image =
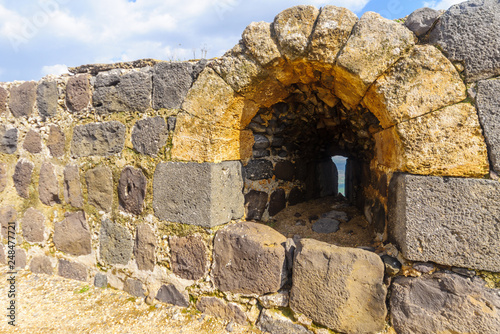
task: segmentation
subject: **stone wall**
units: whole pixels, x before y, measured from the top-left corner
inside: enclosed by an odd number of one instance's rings
[[[499,184],[500,62],[499,55],[500,4],[493,0],[475,0],[456,5],[444,13],[422,8],[398,23],[369,12],[358,18],[346,8],[299,6],[280,12],[272,23],[252,23],[244,30],[240,43],[218,59],[181,62],[147,60],[109,65],[86,65],[71,70],[74,75],[48,76],[37,82],[0,83],[0,263],[7,264],[12,253],[7,226],[16,224],[15,267],[124,290],[151,303],[162,302],[190,308],[238,323],[250,322],[269,333],[391,333],[494,333],[500,326],[500,188]],[[376,248],[340,247],[311,239],[288,238],[264,223],[283,209],[314,198],[337,194],[337,170],[329,157],[339,154],[348,157],[348,198],[363,211],[381,238]]]

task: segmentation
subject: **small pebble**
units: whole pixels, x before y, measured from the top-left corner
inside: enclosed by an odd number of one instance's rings
[[[383,255],[381,258],[384,263],[386,270],[387,274],[391,276],[394,276],[398,274],[402,267],[401,263],[395,258],[391,256],[387,255]]]
[[[460,275],[468,277],[473,277],[476,275],[475,271],[464,268],[453,267],[452,270],[454,272]]]
[[[413,269],[423,273],[428,273],[435,269],[435,267],[434,265],[429,263],[418,262],[413,265]]]

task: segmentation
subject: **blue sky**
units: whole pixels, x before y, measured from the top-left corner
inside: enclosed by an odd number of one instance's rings
[[[401,18],[418,8],[426,6],[444,10],[461,0],[414,1],[400,0],[336,0],[332,1],[312,0],[99,0],[34,0],[22,1],[0,0],[0,82],[19,80],[37,80],[48,74],[60,74],[65,72],[67,67],[95,63],[106,63],[147,58],[167,60],[186,60],[205,56],[209,58],[219,56],[237,43],[245,27],[253,21],[272,21],[275,15],[285,8],[300,4],[310,4],[319,7],[329,4],[349,8],[359,16],[368,11],[375,11],[390,19]]]

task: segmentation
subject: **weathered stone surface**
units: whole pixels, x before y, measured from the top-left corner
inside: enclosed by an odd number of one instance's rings
[[[156,297],[159,301],[178,306],[185,307],[189,307],[189,302],[184,294],[182,294],[172,283],[167,285],[162,285],[158,291]]]
[[[128,293],[136,297],[143,298],[145,297],[146,290],[144,288],[143,284],[140,280],[132,279],[131,280],[130,278],[125,281],[123,290]]]
[[[1,162],[0,163],[0,192],[3,192],[7,185],[7,166],[5,163]]]
[[[5,206],[0,208],[0,220],[1,234],[6,241],[8,238],[9,223],[13,223],[17,231],[17,225],[16,221],[17,217],[17,212],[14,207],[10,206]],[[12,227],[11,230],[11,237],[12,235]]]
[[[492,168],[498,173],[500,173],[500,104],[500,80],[486,80],[478,82],[478,91],[476,99],[478,108],[479,120],[480,120],[488,148],[489,156],[492,164]]]
[[[246,27],[242,34],[242,40],[247,50],[258,63],[262,66],[266,66],[272,63],[282,56],[281,55],[273,38],[270,23],[264,22],[253,22]]]
[[[109,121],[111,122],[96,123],[92,123],[84,125],[76,126],[73,131],[73,136],[71,144],[71,151],[74,157],[99,156],[108,156],[119,153],[122,151],[125,139],[125,127],[122,123],[115,121]]]
[[[85,214],[82,210],[78,212],[71,213],[61,222],[55,223],[53,241],[56,248],[61,251],[73,255],[86,255],[91,253],[91,237],[89,227],[86,221]]]
[[[96,77],[95,89],[93,95],[93,105],[98,113],[104,113],[136,111],[144,111],[151,107],[152,83],[152,73],[148,70],[131,71],[123,74],[116,70],[110,70],[112,71],[99,73]]]
[[[99,272],[95,275],[94,280],[94,286],[101,288],[106,288],[108,283],[107,282],[107,276],[104,274]]]
[[[414,32],[417,37],[421,37],[425,35],[432,27],[434,23],[442,13],[440,11],[426,7],[415,10],[407,18],[405,22],[405,26],[409,29]]]
[[[257,324],[258,328],[264,332],[268,333],[277,334],[312,334],[313,332],[309,331],[304,327],[298,324],[294,324],[291,320],[280,312],[275,310],[270,310],[264,309],[261,313]]]
[[[17,128],[13,128],[7,129],[4,125],[0,125],[0,153],[12,154],[16,152],[17,148],[18,136],[18,132]]]
[[[279,188],[272,193],[271,192],[269,203],[269,207],[268,211],[270,216],[274,216],[286,207],[286,197],[284,189]]]
[[[64,155],[65,151],[65,142],[66,140],[64,132],[58,126],[54,125],[50,125],[50,130],[49,135],[47,141],[47,147],[49,148],[50,152],[53,157],[60,157]]]
[[[335,95],[341,99],[344,104],[352,108],[357,105],[365,94],[369,86],[415,44],[415,37],[413,33],[398,23],[384,18],[373,12],[366,12],[355,26],[349,39],[339,55],[335,69]]]
[[[29,186],[31,182],[32,174],[34,166],[35,165],[31,162],[23,159],[18,161],[16,165],[13,177],[14,185],[19,196],[25,198],[29,198]]]
[[[156,216],[163,220],[207,227],[211,227],[229,222],[232,219],[237,219],[242,217],[244,213],[243,182],[241,172],[241,164],[237,161],[229,161],[217,164],[209,163],[190,163],[170,162],[158,164],[155,171],[153,185],[153,206]]]
[[[408,56],[401,59],[372,85],[364,98],[363,102],[378,119],[382,127],[386,128],[405,121],[462,101],[466,98],[466,88],[454,66],[442,54],[439,50],[432,46],[424,45],[415,47]]]
[[[306,194],[305,190],[304,190],[299,187],[295,187],[291,189],[291,190],[288,197],[288,204],[291,206],[304,202],[306,199]]]
[[[17,247],[15,249],[15,255],[14,259],[15,263],[15,268],[20,269],[25,269],[27,264],[27,258],[25,250],[21,248]]]
[[[379,256],[373,253],[359,249],[338,247],[330,244],[310,239],[301,239],[295,254],[293,269],[293,283],[290,298],[290,306],[294,311],[303,313],[313,320],[338,332],[353,333],[372,333],[380,331],[384,328],[385,318],[387,312],[385,303],[386,295],[386,288],[383,283],[384,273],[384,266]]]
[[[319,61],[328,64],[334,64],[338,54],[347,41],[355,24],[358,20],[357,16],[348,9],[329,5],[323,6],[315,24],[314,30],[311,36],[310,46],[310,50],[308,54],[308,59],[314,61]]]
[[[134,243],[131,235],[127,228],[117,223],[115,223],[108,219],[105,219],[101,224],[99,239],[100,245],[99,250],[100,258],[110,264],[121,264],[126,265],[131,259]]]
[[[271,144],[270,143],[269,139],[265,136],[263,135],[258,134],[254,135],[254,144],[253,149],[256,150],[260,150],[269,148]]]
[[[34,103],[35,105],[37,83],[32,81],[26,82],[18,86],[10,88],[9,108],[12,114],[17,118],[31,115],[33,111]]]
[[[260,295],[267,293],[276,292],[280,289],[285,267],[285,250],[284,245],[286,241],[285,237],[270,227],[265,225],[251,222],[245,222],[232,225],[217,232],[214,242],[214,263],[212,271],[213,281],[218,289],[237,293],[256,294]]]
[[[81,186],[80,176],[78,167],[73,165],[67,165],[64,170],[64,197],[67,203],[75,207],[79,208],[83,208],[83,198]]]
[[[271,178],[273,175],[273,165],[271,161],[262,159],[254,160],[249,161],[245,168],[245,175],[247,179],[254,180],[258,180]]]
[[[33,208],[28,208],[24,214],[23,218],[21,223],[23,236],[26,241],[31,242],[43,242],[45,238],[44,239],[45,225],[45,216],[39,211]]]
[[[146,193],[147,180],[141,169],[135,169],[130,166],[128,166],[123,169],[119,180],[118,191],[120,206],[127,211],[137,215],[141,213],[143,209],[143,205]]]
[[[3,244],[0,244],[0,264],[2,264],[6,265],[7,263],[6,256]]]
[[[178,237],[172,236],[169,241],[171,256],[171,268],[173,273],[185,279],[193,280],[197,280],[203,277],[207,270],[207,247],[201,238],[196,236]]]
[[[42,149],[41,136],[37,131],[31,130],[26,134],[26,136],[23,145],[23,149],[24,149],[30,153],[35,154],[40,153]]]
[[[53,268],[50,259],[46,256],[36,256],[32,258],[29,268],[32,273],[38,274],[42,274],[51,275],[53,274]]]
[[[52,117],[57,114],[58,100],[59,95],[56,81],[43,80],[37,87],[37,105],[40,116],[44,117]]]
[[[260,220],[267,206],[268,194],[264,192],[254,190],[250,190],[245,196],[245,202],[246,216],[247,220]]]
[[[220,299],[215,297],[201,297],[196,304],[196,308],[200,311],[206,314],[220,318],[228,321],[232,321],[236,323],[243,324],[247,323],[247,318],[244,312],[240,308],[240,307],[233,303],[227,303]]]
[[[87,185],[88,199],[88,203],[92,205],[101,210],[109,212],[112,208],[113,198],[113,182],[112,173],[110,168],[105,166],[99,166],[94,168],[87,171],[85,175]]]
[[[500,74],[500,53],[491,51],[500,49],[500,37],[497,33],[500,28],[500,3],[495,0],[472,0],[450,7],[448,11],[441,16],[434,29],[431,31],[429,43],[439,46],[451,61],[465,62],[465,73],[467,82],[471,82],[491,77]]]
[[[157,116],[158,117],[149,118],[137,121],[132,130],[132,135],[131,139],[135,150],[142,154],[146,154],[152,156],[156,156],[161,148],[166,144],[168,133],[167,125],[163,117]]]
[[[186,95],[194,80],[194,63],[186,62],[163,62],[155,65],[153,69],[153,109],[160,109],[165,108],[172,109],[176,109],[180,107]]]
[[[76,75],[70,78],[69,79],[66,86],[66,104],[70,111],[74,112],[78,112],[83,110],[89,105],[91,97],[91,93],[89,80],[90,76],[86,74],[82,74],[80,75]]]
[[[145,223],[137,224],[136,232],[136,236],[134,248],[134,254],[139,271],[140,270],[146,270],[153,271],[156,262],[155,255],[156,243],[157,245],[155,234],[151,226]]]
[[[490,180],[459,178],[450,178],[430,177],[401,174],[393,177],[391,184],[389,212],[389,231],[400,246],[405,258],[413,261],[432,262],[453,266],[485,270],[496,272],[500,272],[500,240],[498,232],[498,215],[500,211],[500,183]]]
[[[396,279],[392,286],[392,291],[390,303],[392,324],[398,333],[413,333],[417,334],[432,333],[455,333],[459,334],[474,333],[495,333],[500,327],[500,296],[497,290],[486,288],[480,279],[470,280],[453,274],[437,273],[432,275],[418,278],[403,277]]]
[[[54,171],[54,166],[48,162],[44,162],[41,167],[40,171],[38,191],[40,200],[43,204],[51,206],[57,204],[61,202],[59,196],[59,188],[57,178]]]
[[[59,259],[58,264],[58,275],[65,278],[77,280],[82,281],[87,281],[87,269],[83,264],[71,262],[63,259]]]
[[[274,294],[269,294],[262,296],[258,297],[258,299],[261,305],[265,308],[281,308],[288,307],[289,303],[289,292],[285,290],[278,292]]]
[[[300,5],[286,9],[277,15],[274,20],[273,28],[282,54],[288,58],[293,60],[304,55],[307,50],[309,39],[313,31],[314,24],[319,14],[319,10],[313,6]]]
[[[295,167],[291,161],[287,160],[283,161],[281,161],[277,162],[274,168],[274,175],[275,175],[277,179],[288,181],[292,181],[294,177],[295,171]]]
[[[0,115],[2,115],[6,114],[7,110],[7,105],[8,91],[2,87],[0,87]]]
[[[338,220],[330,218],[320,218],[312,225],[312,229],[314,232],[327,234],[330,233],[334,233],[338,231],[339,229],[340,222]]]

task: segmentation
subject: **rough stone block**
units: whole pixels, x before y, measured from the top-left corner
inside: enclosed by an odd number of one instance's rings
[[[145,297],[146,289],[145,291],[144,286],[142,282],[138,280],[129,278],[125,281],[123,290],[128,293],[136,297],[143,298]]]
[[[0,163],[0,192],[3,192],[7,185],[7,166],[5,163],[1,162]]]
[[[52,275],[53,273],[53,268],[50,259],[46,256],[36,256],[32,258],[32,259],[29,267],[30,271],[36,274],[41,274]]]
[[[133,246],[133,241],[130,233],[127,228],[106,218],[101,224],[99,239],[100,244],[99,249],[100,258],[109,264],[121,264],[126,265],[130,260],[132,256]]]
[[[94,280],[94,286],[101,288],[106,288],[108,283],[107,282],[107,276],[104,274],[99,272],[95,275]]]
[[[185,307],[189,307],[189,302],[185,294],[182,294],[172,283],[167,285],[162,285],[158,291],[156,297],[156,299],[162,302],[178,306]]]
[[[442,13],[440,11],[426,7],[415,10],[407,18],[405,22],[405,26],[409,29],[414,32],[417,37],[424,36],[432,27],[434,23]]]
[[[4,248],[3,244],[0,244],[0,264],[6,265],[7,264],[5,251]]]
[[[169,243],[171,255],[171,268],[173,273],[185,279],[193,280],[197,280],[203,277],[207,271],[207,247],[201,238],[196,236],[180,237],[173,236],[169,238]]]
[[[10,206],[5,206],[0,208],[0,222],[1,234],[6,241],[8,238],[9,223],[14,223],[17,231],[17,212],[14,207]]]
[[[483,80],[478,83],[477,95],[476,99],[478,108],[478,113],[481,124],[484,131],[484,135],[488,148],[489,157],[491,161],[493,170],[498,173],[500,173],[500,103],[500,80]]]
[[[498,290],[486,288],[480,279],[471,280],[454,274],[436,273],[417,278],[403,277],[396,279],[392,286],[392,292],[390,301],[391,309],[391,318],[393,326],[398,333],[424,334],[429,333],[455,333],[459,334],[476,333],[496,333],[500,327],[500,297]]]
[[[303,313],[314,321],[338,332],[347,333],[373,333],[383,331],[387,311],[385,306],[386,288],[383,283],[384,273],[384,266],[381,259],[377,254],[359,249],[339,247],[312,239],[302,239],[295,253],[293,268],[293,283],[290,296],[290,307],[296,312]]]
[[[83,198],[80,179],[79,170],[77,166],[69,165],[64,168],[64,196],[67,203],[77,208],[83,208]]]
[[[155,65],[153,71],[153,109],[159,109],[166,108],[171,109],[180,107],[186,95],[194,80],[194,70],[195,64],[187,62],[164,62]]]
[[[105,166],[99,166],[87,171],[85,176],[87,185],[88,199],[88,203],[94,206],[99,209],[107,212],[111,211],[112,207],[113,199],[113,182],[112,173],[110,168]]]
[[[253,294],[259,295],[278,291],[282,284],[282,278],[286,275],[285,268],[285,248],[286,238],[278,232],[266,225],[250,222],[245,222],[231,225],[224,229],[219,230],[215,236],[213,253],[214,263],[212,271],[213,280],[217,288],[223,291],[228,291],[236,293]]]
[[[137,215],[141,214],[146,193],[147,180],[141,169],[135,169],[131,166],[127,166],[122,170],[118,186],[119,203],[122,208],[127,211]]]
[[[304,327],[298,324],[293,323],[290,318],[285,316],[278,311],[264,309],[261,313],[257,324],[258,328],[264,332],[268,333],[277,334],[287,334],[291,333],[296,334],[314,334],[310,331]]]
[[[295,169],[295,167],[291,161],[285,160],[286,161],[281,161],[277,162],[274,168],[274,174],[278,179],[286,181],[292,181],[294,177]]]
[[[44,162],[41,167],[40,171],[38,191],[39,191],[39,197],[41,202],[46,205],[52,206],[61,202],[59,196],[59,190],[58,181],[54,171],[54,166],[48,162]]]
[[[273,165],[271,161],[262,159],[254,160],[249,161],[245,168],[245,178],[252,180],[260,180],[265,179],[272,178],[273,174]]]
[[[7,110],[7,105],[8,91],[2,87],[0,87],[0,115],[2,115],[6,114]]]
[[[37,131],[31,130],[26,134],[26,136],[23,145],[23,149],[24,149],[30,153],[35,154],[40,153],[42,149],[41,136]]]
[[[60,157],[64,155],[65,151],[65,143],[66,139],[65,135],[59,127],[55,125],[51,125],[49,135],[47,141],[47,147],[49,148],[50,152],[53,157]]]
[[[196,308],[200,311],[206,314],[220,318],[228,321],[232,321],[239,324],[244,324],[247,322],[247,318],[245,314],[240,307],[233,303],[227,303],[220,299],[215,297],[201,297],[196,304]]]
[[[31,115],[33,111],[34,103],[35,105],[37,83],[32,81],[26,82],[18,86],[10,88],[9,108],[12,114],[17,118]]]
[[[25,198],[29,198],[29,186],[31,182],[32,174],[34,166],[35,165],[31,162],[23,159],[18,161],[16,165],[15,170],[13,177],[14,185],[19,196]]]
[[[73,136],[71,144],[71,151],[74,157],[99,156],[110,156],[121,152],[123,148],[125,140],[125,127],[122,123],[115,121],[109,121],[111,122],[95,123],[77,126],[76,125],[73,131]]]
[[[40,116],[44,117],[52,117],[57,114],[58,100],[59,95],[58,90],[57,83],[54,81],[44,80],[37,86],[37,105]]]
[[[22,231],[24,239],[29,242],[35,242],[39,243],[44,241],[45,225],[45,216],[39,211],[33,208],[28,208],[25,213],[21,222]]]
[[[432,262],[453,266],[500,272],[500,239],[498,219],[500,212],[500,183],[492,180],[457,178],[443,178],[400,174],[392,177],[390,188],[389,217],[389,232],[400,246],[405,258],[413,261]]]
[[[58,275],[65,278],[77,280],[82,281],[87,281],[87,268],[83,264],[71,262],[63,259],[58,260]]]
[[[137,225],[136,232],[136,236],[134,248],[134,253],[137,265],[139,270],[146,270],[153,271],[155,264],[156,260],[155,255],[156,243],[157,245],[155,234],[153,230],[147,223],[142,223]]]
[[[112,71],[99,73],[96,78],[95,89],[93,95],[93,104],[98,113],[122,112],[137,111],[144,111],[151,107],[152,81],[152,75],[150,70],[131,71],[121,75],[120,71],[112,70]]]
[[[286,198],[284,189],[279,188],[270,195],[269,205],[269,209],[268,209],[270,217],[271,216],[273,216],[277,214],[281,211],[286,207]]]
[[[131,138],[134,149],[140,153],[152,156],[156,156],[161,148],[166,144],[168,132],[167,125],[163,117],[157,116],[158,117],[149,118],[137,121],[132,130]]]
[[[15,268],[20,269],[25,269],[27,264],[27,256],[25,250],[21,248],[17,247],[15,249],[15,255],[14,259],[15,263]]]
[[[91,236],[89,227],[86,221],[85,214],[82,210],[78,212],[71,213],[61,222],[55,223],[53,241],[56,248],[61,251],[76,256],[90,254],[92,250],[91,245]]]
[[[500,74],[500,53],[492,51],[500,49],[500,38],[497,32],[500,30],[500,3],[495,0],[471,0],[450,7],[447,12],[443,14],[430,34],[429,43],[439,46],[451,61],[465,62],[466,82],[473,82],[481,79],[485,79]]]
[[[245,200],[246,218],[248,220],[260,220],[262,217],[267,206],[268,194],[264,192],[254,190],[250,190],[245,196]]]
[[[78,112],[84,110],[88,106],[90,102],[91,94],[89,80],[89,76],[86,74],[80,74],[82,75],[77,75],[70,78],[69,79],[66,86],[66,104],[69,109],[73,112]]]
[[[7,129],[4,125],[0,125],[0,153],[12,154],[16,152],[17,148],[18,136],[18,132],[17,128],[15,128]]]
[[[267,22],[253,22],[247,26],[242,34],[242,39],[244,44],[248,51],[261,66],[265,66],[271,63],[281,57],[279,50],[273,39],[271,29],[271,24]]]
[[[156,216],[163,220],[207,227],[217,226],[242,217],[244,213],[244,201],[242,192],[243,186],[240,162],[233,161],[218,163],[190,163],[170,162],[158,164],[154,175],[153,188],[153,206]]]

